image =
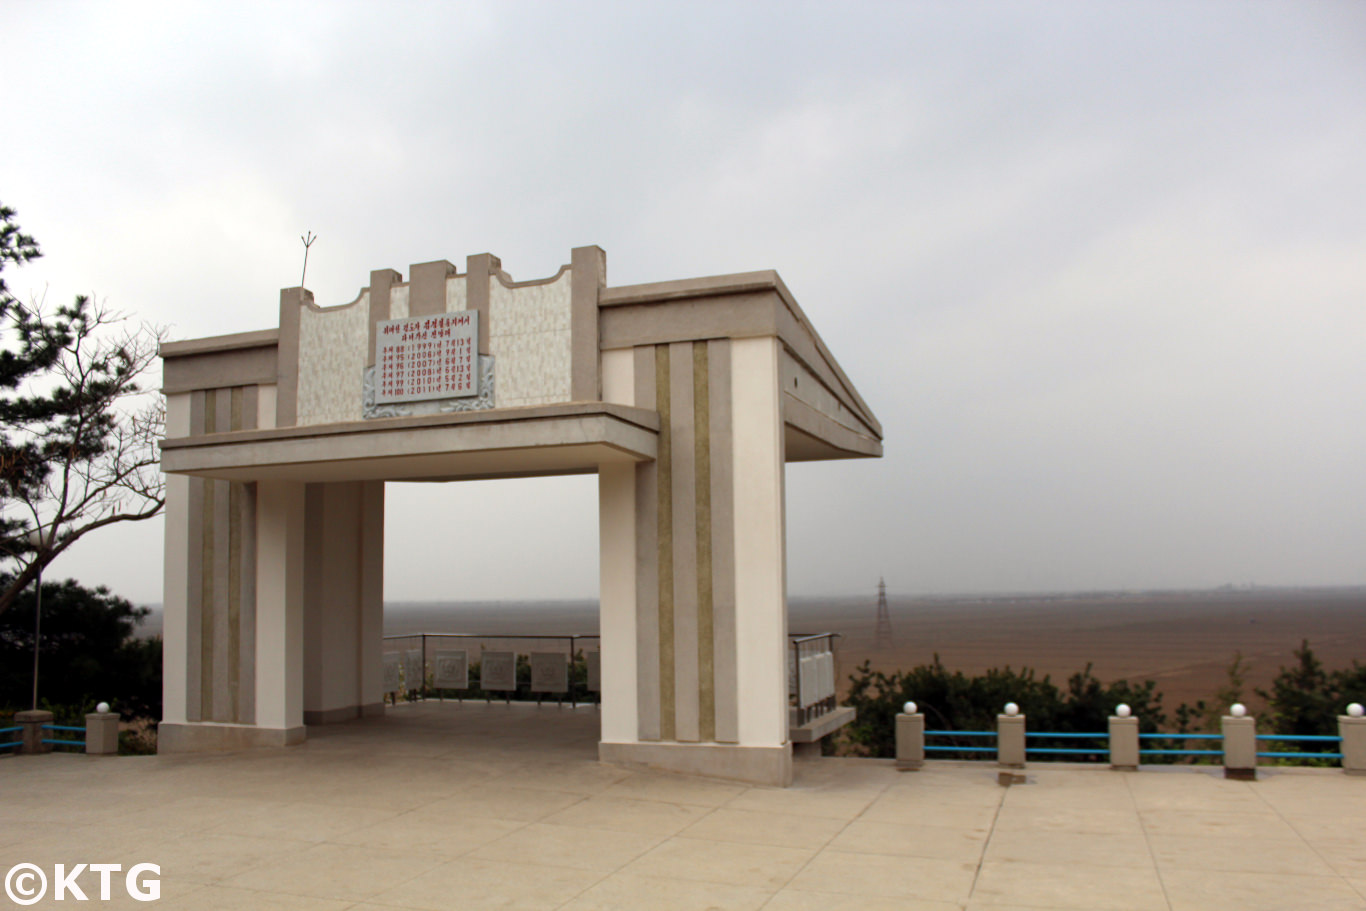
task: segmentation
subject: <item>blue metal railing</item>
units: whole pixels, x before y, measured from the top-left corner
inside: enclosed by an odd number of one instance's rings
[[[1341,743],[1342,737],[1334,735],[1257,735],[1256,740],[1262,742],[1299,743]],[[1341,760],[1344,755],[1340,752],[1296,752],[1260,751],[1255,754],[1260,758],[1315,759],[1334,759]]]
[[[1026,731],[1026,753],[1065,755],[1093,755],[1109,752],[1109,732],[1032,732]],[[1105,745],[1091,748],[1069,747],[1031,747],[1027,745],[1030,738],[1045,739],[1072,739],[1101,740],[1106,741]]]
[[[1189,741],[1194,740],[1223,741],[1223,736],[1214,734],[1177,734],[1155,733],[1139,733],[1140,740],[1161,740],[1174,741],[1178,740]],[[1213,750],[1173,749],[1152,748],[1139,750],[1140,755],[1200,756],[1224,756],[1223,749]]]
[[[79,733],[84,736],[86,732],[85,727],[68,726],[51,724],[44,724],[40,726],[43,731],[64,732],[72,732]],[[45,744],[83,747],[87,746],[85,740],[55,739],[43,738],[41,742]]]
[[[970,747],[935,745],[925,744],[924,751],[983,753],[997,753],[997,747]],[[996,731],[958,731],[928,730],[924,732],[926,737],[935,736],[962,737],[985,737],[994,738],[998,736]]]
[[[0,728],[0,735],[11,734],[23,731],[23,726],[13,726]],[[0,749],[13,747],[15,748],[22,747],[22,741],[9,741],[0,743]]]

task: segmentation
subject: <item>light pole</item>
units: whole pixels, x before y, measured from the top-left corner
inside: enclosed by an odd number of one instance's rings
[[[32,709],[37,711],[38,693],[41,611],[42,571],[41,553],[45,545],[41,528],[28,533],[28,543],[35,548],[35,560],[38,566],[35,594],[35,624],[33,666],[33,676]]]

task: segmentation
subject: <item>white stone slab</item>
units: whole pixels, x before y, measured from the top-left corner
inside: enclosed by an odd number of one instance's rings
[[[383,657],[383,692],[388,693],[396,693],[401,689],[400,656],[398,652],[384,652]]]
[[[601,692],[601,651],[596,651],[585,652],[585,657],[587,669],[587,687],[590,692]]]
[[[404,658],[404,687],[409,690],[418,690],[423,687],[424,671],[422,653],[421,649],[411,649],[406,652]]]
[[[513,651],[484,651],[481,657],[480,688],[486,691],[516,691],[516,657]]]
[[[533,652],[529,654],[531,674],[531,691],[543,693],[564,693],[568,691],[568,667],[567,656],[561,652]]]
[[[468,689],[468,652],[464,650],[437,650],[434,657],[434,686],[443,689]]]

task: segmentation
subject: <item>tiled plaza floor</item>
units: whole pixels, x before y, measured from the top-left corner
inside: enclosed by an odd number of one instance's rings
[[[231,909],[693,909],[1006,911],[1010,909],[1366,909],[1366,780],[1330,770],[1264,770],[1259,782],[1230,782],[1209,772],[1029,768],[1027,783],[1002,788],[990,764],[934,764],[919,773],[898,773],[885,761],[824,759],[799,762],[793,788],[773,789],[605,766],[596,762],[596,710],[427,703],[393,710],[384,718],[311,729],[308,743],[292,749],[177,757],[20,756],[0,759],[0,874],[20,863],[34,863],[51,878],[56,863],[160,864],[161,900],[152,905],[134,902],[114,873],[110,900],[84,906]],[[99,899],[99,874],[86,871],[76,882],[93,901]],[[37,907],[70,907],[49,894]]]

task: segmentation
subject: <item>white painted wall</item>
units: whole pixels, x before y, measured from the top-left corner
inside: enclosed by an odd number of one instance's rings
[[[304,665],[303,660],[303,602],[305,497],[303,484],[299,483],[258,481],[256,579],[257,606],[256,627],[256,726],[266,728],[287,729],[302,726]]]
[[[777,338],[733,339],[731,348],[732,370],[734,517],[737,640],[738,726],[740,743],[745,746],[778,746],[787,742],[787,703],[783,430],[779,387],[780,347]]]
[[[599,472],[600,584],[600,634],[602,691],[601,740],[607,742],[637,742],[638,735],[636,588],[635,464],[602,465]]]

